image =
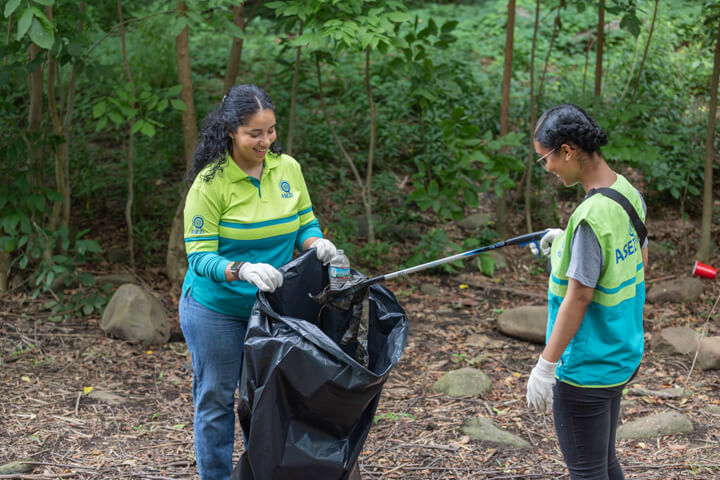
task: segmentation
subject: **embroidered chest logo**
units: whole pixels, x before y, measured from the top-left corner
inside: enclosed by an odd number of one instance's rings
[[[204,233],[203,226],[204,228],[204,219],[202,216],[198,215],[194,217],[193,216],[192,224],[193,228],[191,230],[191,234],[200,234]]]
[[[291,198],[293,197],[293,193],[291,191],[291,187],[289,183],[285,180],[284,180],[280,182],[280,189],[282,190],[281,197],[284,198]]]

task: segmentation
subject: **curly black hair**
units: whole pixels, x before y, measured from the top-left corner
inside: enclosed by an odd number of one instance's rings
[[[607,135],[591,117],[579,106],[572,104],[562,104],[551,108],[544,112],[537,122],[533,135],[534,139],[546,148],[555,149],[560,147],[563,143],[572,142],[587,153],[600,152],[600,148],[608,143]]]
[[[243,84],[231,87],[216,110],[212,112],[204,119],[198,146],[194,153],[194,163],[186,175],[186,181],[191,184],[200,172],[207,166],[214,163],[213,167],[203,176],[203,180],[210,181],[218,171],[222,171],[222,166],[228,153],[232,156],[232,143],[229,133],[235,131],[238,126],[246,125],[250,117],[259,111],[268,109],[275,112],[275,108],[268,94],[260,86],[249,84]],[[281,148],[274,142],[269,149],[272,153],[278,154],[282,152]]]

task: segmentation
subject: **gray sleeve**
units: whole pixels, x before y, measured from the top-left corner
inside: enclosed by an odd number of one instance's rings
[[[641,199],[642,204],[646,219],[647,221],[647,206],[643,196],[640,192],[640,191],[636,189]],[[648,239],[647,236],[641,248],[644,248],[648,246]]]
[[[603,263],[602,250],[593,230],[587,223],[583,221],[578,226],[572,238],[570,263],[567,272],[567,276],[576,280],[587,287],[595,288],[603,268]]]

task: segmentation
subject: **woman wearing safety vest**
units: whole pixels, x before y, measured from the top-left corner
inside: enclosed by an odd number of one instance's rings
[[[585,199],[572,214],[565,229],[550,229],[540,242],[541,251],[550,257],[551,271],[549,282],[546,345],[530,375],[527,386],[527,400],[530,407],[540,412],[552,411],[559,444],[572,479],[625,479],[615,452],[615,437],[623,387],[634,375],[642,359],[644,348],[642,317],[645,298],[644,267],[647,263],[647,240],[644,226],[646,207],[641,194],[621,175],[613,171],[604,160],[600,148],[607,144],[607,137],[595,121],[576,105],[562,104],[547,110],[538,120],[533,136],[538,163],[569,187],[580,183],[586,192]]]

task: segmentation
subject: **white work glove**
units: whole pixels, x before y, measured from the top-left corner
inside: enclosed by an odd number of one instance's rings
[[[258,287],[262,292],[273,292],[283,284],[283,276],[281,272],[271,265],[264,263],[245,263],[239,268],[238,275],[239,279],[247,282]]]
[[[528,381],[526,398],[529,407],[540,413],[548,413],[552,410],[553,396],[553,387],[556,381],[555,377],[555,373],[558,363],[548,362],[540,354],[537,364],[532,370]]]
[[[553,242],[560,234],[564,233],[562,229],[551,228],[553,229],[548,229],[548,232],[541,238],[540,243],[540,249],[544,255],[548,256],[550,254],[552,241]],[[537,247],[535,243],[530,243],[529,247],[531,251],[534,255],[538,255]]]
[[[329,240],[321,238],[314,241],[310,246],[310,248],[315,248],[317,257],[323,264],[327,264],[337,255],[337,250],[333,243]]]

